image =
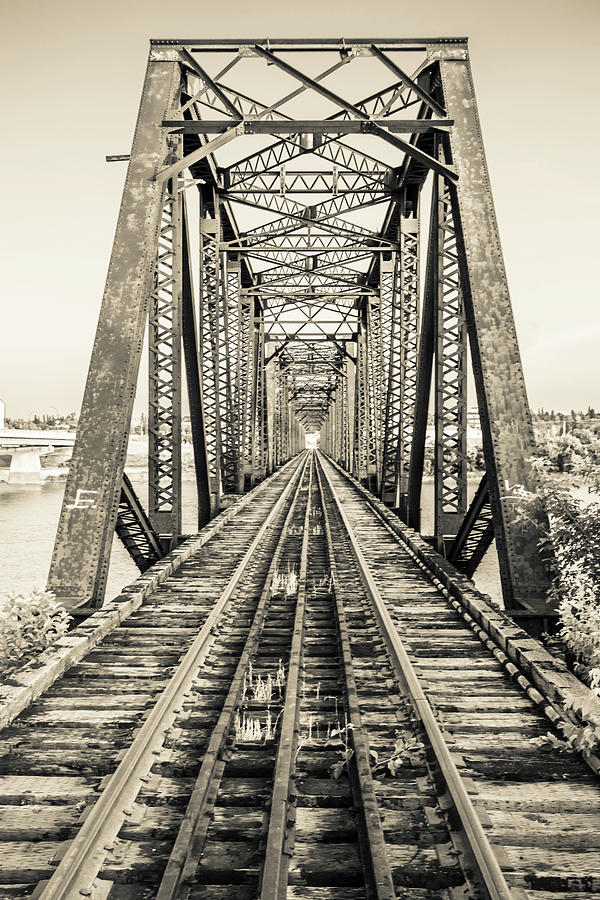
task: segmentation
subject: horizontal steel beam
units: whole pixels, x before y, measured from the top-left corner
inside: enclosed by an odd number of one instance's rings
[[[241,123],[239,118],[233,119],[185,121],[167,119],[162,121],[162,127],[182,133],[203,134],[221,133],[241,125],[245,134],[286,134],[309,133],[321,134],[338,133],[369,133],[371,125],[383,127],[394,133],[419,133],[440,130],[444,131],[453,126],[454,121],[448,118],[434,119],[417,119],[403,120],[388,118],[362,120],[348,119],[308,120],[261,120],[247,119]]]
[[[265,333],[265,343],[285,340],[286,341],[298,341],[309,344],[325,342],[326,343],[337,343],[345,341],[345,338],[333,337],[316,337],[307,335],[303,336],[302,334],[297,335],[293,334],[289,335],[271,336],[267,333]]]
[[[214,52],[219,49],[228,50],[239,47],[252,47],[257,44],[265,43],[280,50],[289,47],[295,50],[303,48],[312,49],[321,47],[325,49],[338,48],[346,50],[357,46],[386,45],[378,48],[382,50],[401,47],[405,49],[412,45],[467,44],[468,37],[439,37],[391,38],[387,37],[377,38],[364,37],[342,38],[274,38],[209,39],[151,39],[149,44],[153,47],[162,46],[175,46],[190,47],[195,51],[210,47]],[[414,49],[424,49],[422,45]]]
[[[287,252],[315,254],[334,253],[346,253],[352,255],[362,253],[371,253],[382,252],[389,253],[390,249],[396,249],[395,244],[387,244],[383,246],[373,246],[362,244],[353,244],[344,246],[323,244],[307,244],[303,246],[296,246],[292,244],[288,246],[281,245],[257,244],[247,248],[238,246],[243,238],[235,241],[224,242],[219,246],[222,251],[229,250],[238,254],[251,257],[263,252],[276,253],[282,253]]]

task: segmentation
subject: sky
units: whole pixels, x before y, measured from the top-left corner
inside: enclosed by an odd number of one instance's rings
[[[4,211],[1,224],[2,277],[0,283],[0,394],[11,417],[28,417],[35,412],[79,410],[122,190],[125,164],[106,164],[105,155],[129,152],[148,51],[149,38],[468,36],[475,85],[531,408],[600,408],[600,316],[596,276],[599,247],[600,180],[595,168],[600,136],[597,91],[600,63],[596,49],[600,20],[598,0],[505,0],[501,3],[484,0],[429,0],[428,4],[395,0],[355,3],[348,0],[305,0],[292,6],[267,0],[228,0],[227,4],[164,0],[106,0],[101,5],[79,0],[23,0],[18,4],[3,0],[0,20],[4,34],[0,79],[5,126],[0,173]]]

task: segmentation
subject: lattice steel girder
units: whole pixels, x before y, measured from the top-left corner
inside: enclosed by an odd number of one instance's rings
[[[537,544],[546,525],[545,521],[524,522],[509,494],[509,487],[518,483],[535,492],[537,487],[531,461],[534,450],[534,438],[492,197],[467,52],[437,47],[430,49],[429,56],[439,58],[444,100],[449,117],[456,120],[449,139],[452,160],[458,175],[458,184],[452,187],[454,216],[457,233],[465,308],[470,338],[485,456],[505,604],[508,609],[523,606],[542,613],[549,609],[546,597],[547,580]]]
[[[354,399],[355,403],[354,412],[354,456],[353,471],[357,479],[366,483],[368,476],[370,428],[371,417],[370,404],[367,340],[366,327],[366,310],[363,310],[363,314],[359,322],[359,328],[356,341],[357,354],[356,358]]]
[[[167,163],[167,136],[159,125],[168,110],[177,103],[180,85],[180,68],[176,62],[150,59],[148,65],[115,237],[78,427],[77,437],[69,472],[47,585],[65,606],[100,605],[104,595],[111,547],[118,510],[131,416],[156,255],[157,237],[164,189],[154,178],[155,172]]]
[[[197,321],[192,277],[187,210],[184,196],[183,200],[182,233],[182,337],[184,353],[192,441],[193,447],[198,504],[198,514],[197,521],[199,529],[208,523],[211,517],[210,486],[201,384]]]
[[[222,490],[222,395],[221,378],[222,368],[221,359],[222,353],[219,323],[223,301],[222,295],[220,255],[221,220],[218,197],[213,197],[213,215],[210,215],[208,202],[201,194],[200,216],[200,349],[205,429],[213,512],[219,509]]]
[[[380,278],[382,287],[389,295],[389,339],[384,361],[387,371],[383,417],[381,477],[380,482],[382,500],[392,506],[398,506],[399,483],[398,460],[402,407],[402,345],[401,341],[402,319],[402,292],[398,283],[398,278],[401,261],[397,259],[392,261],[391,265],[382,260]]]
[[[367,474],[370,486],[377,492],[380,488],[379,479],[381,471],[382,449],[381,443],[382,435],[383,394],[384,376],[384,304],[389,314],[391,310],[391,292],[384,289],[381,296],[367,298],[365,306],[366,313],[365,326],[365,356],[369,414],[368,423]],[[388,326],[391,319],[390,315],[386,315]]]
[[[220,383],[222,387],[220,399],[221,411],[221,420],[225,426],[222,430],[222,484],[224,493],[234,493],[240,490],[239,479],[241,464],[241,441],[239,409],[240,405],[241,320],[240,295],[240,270],[238,261],[229,260],[224,253],[221,257],[223,295],[220,307],[219,326],[220,336],[219,341],[221,368]]]
[[[439,232],[437,219],[438,209],[438,180],[434,179],[432,193],[426,271],[416,363],[414,412],[409,464],[405,520],[409,526],[420,532],[421,525],[421,493],[424,465],[425,446],[435,342],[436,282],[436,273],[438,262],[438,242]]]
[[[253,417],[252,444],[252,467],[251,471],[252,485],[258,479],[264,478],[267,473],[267,468],[269,453],[268,412],[267,387],[265,369],[265,329],[262,314],[254,316],[254,342],[252,412]]]
[[[401,269],[401,317],[400,332],[401,354],[401,407],[397,467],[399,498],[398,506],[402,517],[406,517],[411,445],[413,440],[417,387],[418,341],[420,281],[420,228],[419,207],[417,207],[412,218],[401,217],[401,249],[400,253]]]
[[[458,532],[467,508],[466,381],[467,339],[459,271],[455,228],[452,213],[449,186],[439,177],[435,193],[437,204],[435,222],[438,232],[436,244],[438,264],[434,267],[435,281],[434,287],[436,308],[434,320],[435,338],[435,454],[434,477],[434,533],[439,551],[443,552],[445,539],[454,537]]]
[[[240,468],[238,474],[239,485],[242,490],[245,484],[245,478],[250,475],[252,463],[252,432],[254,419],[253,404],[254,339],[254,301],[239,295],[239,430],[240,452]]]
[[[160,224],[154,286],[150,296],[148,340],[149,359],[148,364],[149,385],[148,391],[148,515],[153,527],[161,536],[167,546],[175,542],[181,533],[182,520],[181,497],[181,306],[182,284],[182,195],[178,188],[178,179],[172,179],[167,183]]]
[[[400,297],[398,255],[394,253],[389,260],[384,257],[380,261],[379,283],[380,291],[380,349],[378,355],[374,360],[375,369],[378,370],[378,389],[379,399],[377,417],[378,446],[377,461],[377,490],[384,498],[386,469],[389,472],[390,445],[393,441],[389,418],[389,387],[395,360],[394,334]]]

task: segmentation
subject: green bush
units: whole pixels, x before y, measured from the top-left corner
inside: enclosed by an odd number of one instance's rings
[[[550,522],[549,540],[554,551],[556,568],[552,591],[558,600],[560,634],[574,656],[576,671],[600,697],[600,502],[585,503],[569,495],[567,491],[554,488],[545,490],[545,500]]]
[[[559,484],[545,473],[553,471],[551,463],[545,459],[533,461],[540,477],[540,488],[537,494],[528,492],[520,485],[512,486],[509,499],[516,505],[523,520],[538,521],[538,505],[543,504],[549,523],[548,530],[540,539],[540,548],[545,558],[551,580],[551,595],[557,603],[559,615],[559,634],[571,654],[574,671],[600,697],[600,502],[594,499],[586,502],[573,496],[568,486]],[[594,494],[600,494],[600,470],[592,465],[586,473],[586,479]]]
[[[40,653],[68,631],[70,617],[62,606],[55,601],[53,592],[34,590],[29,595],[15,594],[0,597],[0,675],[6,675]]]

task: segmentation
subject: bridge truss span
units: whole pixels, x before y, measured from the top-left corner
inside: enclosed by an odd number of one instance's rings
[[[513,615],[540,619],[552,614],[545,596],[546,578],[537,545],[545,518],[523,518],[510,491],[515,484],[536,488],[531,466],[533,435],[479,125],[466,39],[350,39],[332,40],[152,40],[106,287],[48,584],[68,607],[90,609],[102,604],[113,532],[136,551],[136,562],[147,568],[140,546],[165,554],[181,540],[181,408],[184,371],[198,491],[198,527],[204,526],[234,496],[248,490],[300,451],[308,436],[418,531],[430,395],[434,392],[435,547],[471,573],[492,540],[496,540],[505,604]],[[139,503],[121,504],[127,438],[147,321],[149,325],[149,493],[147,514]],[[467,501],[466,390],[468,365],[472,364],[486,465],[486,522]]]

